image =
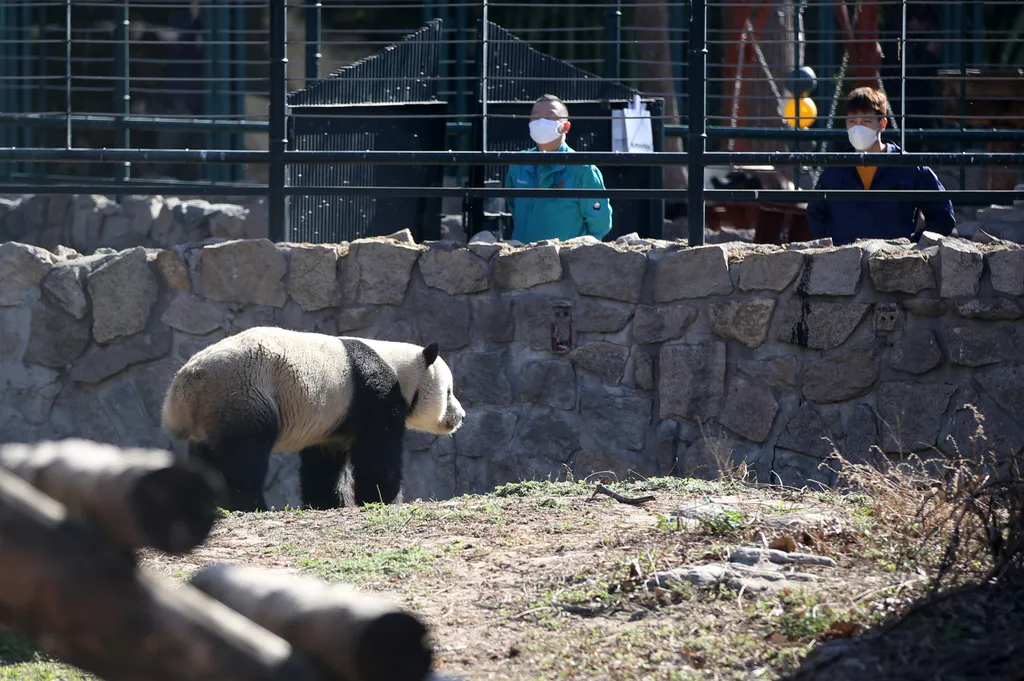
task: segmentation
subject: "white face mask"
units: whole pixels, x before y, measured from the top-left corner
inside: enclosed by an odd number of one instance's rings
[[[558,121],[547,119],[536,119],[529,123],[530,136],[535,143],[540,144],[546,144],[555,141],[560,137],[560,133],[558,129],[559,125]]]
[[[878,138],[878,132],[868,127],[861,125],[855,125],[848,129],[848,136],[851,143],[856,150],[860,151],[864,151],[870,148],[875,143]]]

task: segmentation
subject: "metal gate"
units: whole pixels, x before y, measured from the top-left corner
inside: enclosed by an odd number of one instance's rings
[[[433,20],[400,42],[340,70],[306,88],[289,94],[289,148],[295,150],[431,151],[445,149],[447,103],[439,100],[441,20]],[[440,238],[441,199],[412,197],[380,199],[372,196],[298,196],[289,198],[289,241],[330,243],[392,233],[408,226],[417,241]],[[295,164],[288,167],[286,182],[292,186],[443,186],[443,168],[426,165],[357,165]]]

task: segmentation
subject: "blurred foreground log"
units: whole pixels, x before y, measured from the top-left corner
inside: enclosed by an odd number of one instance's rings
[[[433,655],[426,626],[414,615],[404,611],[385,598],[358,592],[344,585],[326,583],[318,579],[253,567],[233,565],[214,565],[197,572],[191,580],[192,585],[286,640],[309,658],[321,664],[338,678],[348,681],[421,681],[429,676]]]
[[[136,567],[132,556],[96,530],[69,517],[64,506],[5,470],[0,471],[0,625],[67,663],[111,681],[317,681],[321,678],[309,663],[284,640],[188,585],[176,588]],[[93,476],[95,494],[100,488],[112,495],[129,489],[139,492],[141,482],[116,486],[113,479],[129,480],[112,474]],[[87,508],[101,500],[68,492],[71,498]],[[55,479],[64,480],[72,471],[55,464],[53,469],[62,471]],[[161,484],[141,486],[147,492],[169,489]],[[52,489],[75,489],[49,481]]]
[[[187,552],[205,540],[215,521],[217,505],[223,492],[220,479],[197,465],[176,462],[171,452],[156,449],[122,448],[81,439],[67,439],[33,444],[10,444],[0,447],[0,465],[66,506],[71,516],[97,524],[116,541],[129,549],[152,547],[171,554]]]

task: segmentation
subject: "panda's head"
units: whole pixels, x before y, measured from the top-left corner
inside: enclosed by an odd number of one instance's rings
[[[419,352],[415,362],[420,367],[415,389],[409,402],[409,413],[406,419],[407,428],[438,435],[452,435],[462,424],[465,417],[465,411],[453,392],[453,376],[447,364],[439,355],[438,343],[432,342]]]

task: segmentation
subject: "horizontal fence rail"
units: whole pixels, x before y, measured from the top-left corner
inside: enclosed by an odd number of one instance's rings
[[[940,0],[925,4],[902,0],[753,2],[739,0],[539,2],[413,0],[381,4],[323,0],[166,0],[160,3],[87,0],[11,0],[0,7],[0,194],[141,193],[267,197],[272,239],[328,235],[327,222],[363,221],[344,235],[371,234],[381,198],[406,203],[401,216],[444,213],[441,199],[463,198],[463,218],[478,226],[490,199],[525,197],[603,197],[620,202],[622,219],[643,211],[640,232],[660,237],[666,203],[686,205],[689,242],[705,243],[705,205],[727,202],[803,203],[812,200],[942,200],[959,205],[1009,204],[1024,198],[1016,187],[1024,156],[1024,28],[1024,2]],[[822,167],[929,166],[941,172],[946,191],[814,189]],[[842,100],[852,87],[866,84],[884,90],[889,102],[883,139],[900,145],[899,153],[866,154],[849,151]],[[604,190],[504,188],[501,181],[506,166],[532,164],[597,165],[607,176]],[[570,104],[572,153],[530,151],[526,125],[537,93],[558,94]],[[643,100],[652,123],[652,152],[613,151],[612,110],[636,98]],[[706,174],[772,172],[784,188],[711,187]]]

